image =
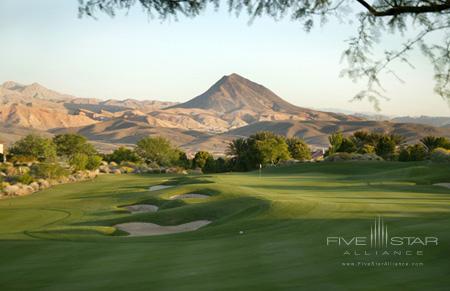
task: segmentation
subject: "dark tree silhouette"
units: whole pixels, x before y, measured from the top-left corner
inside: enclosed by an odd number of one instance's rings
[[[347,61],[348,65],[340,74],[354,80],[364,80],[367,84],[366,88],[356,95],[355,99],[367,98],[378,108],[380,98],[385,97],[383,88],[379,78],[382,73],[389,73],[401,80],[389,67],[394,62],[403,62],[413,66],[408,59],[408,52],[418,47],[429,60],[434,68],[435,92],[450,103],[450,0],[372,0],[370,3],[364,0],[227,0],[225,4],[231,12],[239,13],[244,12],[250,16],[250,21],[262,15],[268,15],[276,19],[287,17],[301,22],[308,32],[318,22],[322,24],[326,22],[329,17],[335,17],[345,22],[352,22],[357,19],[358,27],[356,35],[347,40],[348,47],[343,54],[343,59]],[[79,14],[95,17],[97,12],[102,12],[114,16],[117,10],[128,9],[135,5],[139,5],[150,15],[165,19],[172,17],[176,19],[180,14],[189,17],[196,17],[209,6],[220,8],[220,0],[79,0]],[[382,36],[391,33],[396,33],[402,35],[402,41],[399,49],[392,49],[384,48],[384,56],[380,58],[373,57],[375,46],[380,43]],[[405,39],[404,34],[409,29],[416,33],[413,37]]]

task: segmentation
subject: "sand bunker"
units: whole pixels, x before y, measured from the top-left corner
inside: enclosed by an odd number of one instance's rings
[[[157,185],[149,187],[149,191],[155,191],[164,189],[173,187],[175,186],[167,185]]]
[[[135,205],[132,205],[123,207],[125,208],[131,212],[134,213],[154,212],[158,211],[158,207],[154,205],[146,204],[139,204]]]
[[[448,188],[450,188],[450,183],[437,183],[432,185],[437,186]]]
[[[118,229],[129,233],[129,236],[144,236],[161,235],[177,233],[185,232],[194,231],[212,222],[208,220],[198,220],[187,223],[173,226],[162,226],[157,224],[142,222],[137,222],[123,223],[114,226]]]
[[[188,194],[184,194],[171,196],[170,199],[175,199],[198,198],[209,198],[212,196],[202,194],[190,193]]]

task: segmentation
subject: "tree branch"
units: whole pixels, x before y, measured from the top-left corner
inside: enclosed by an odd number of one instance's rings
[[[446,1],[445,3],[441,4],[428,5],[412,6],[395,6],[391,8],[385,10],[379,11],[374,7],[369,4],[364,0],[355,0],[367,9],[373,16],[377,17],[390,16],[394,16],[402,14],[413,14],[430,13],[432,12],[436,13],[444,11],[450,9],[450,1]]]

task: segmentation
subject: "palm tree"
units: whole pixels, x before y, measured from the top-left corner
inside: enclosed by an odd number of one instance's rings
[[[446,139],[443,137],[427,136],[423,138],[420,141],[427,149],[428,152],[432,152],[436,148],[444,146],[446,143]]]
[[[227,155],[236,157],[238,158],[244,154],[247,150],[248,149],[246,140],[242,138],[238,138],[229,143],[228,148],[226,152]]]

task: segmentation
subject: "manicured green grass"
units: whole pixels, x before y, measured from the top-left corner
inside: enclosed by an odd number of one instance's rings
[[[0,290],[118,290],[411,290],[448,290],[450,283],[450,189],[432,186],[436,182],[450,182],[450,166],[421,163],[399,163],[358,162],[354,163],[335,163],[303,164],[290,167],[265,169],[261,174],[257,172],[193,176],[155,175],[104,175],[93,181],[62,185],[29,196],[0,200]],[[439,247],[422,247],[423,256],[390,257],[390,261],[423,262],[423,267],[343,267],[341,262],[383,260],[375,257],[350,258],[342,255],[345,249],[326,245],[326,236],[340,236],[367,235],[374,219],[381,214],[391,233],[401,236],[439,236]],[[119,222],[145,221],[166,225],[178,224],[200,219],[213,219],[213,223],[195,232],[151,237],[127,237],[112,226]],[[147,202],[158,205],[161,209],[155,213],[130,214],[120,206]],[[170,196],[185,193],[199,193],[210,194],[212,198],[177,201],[169,200]],[[147,187],[162,183],[178,186],[150,193]]]

